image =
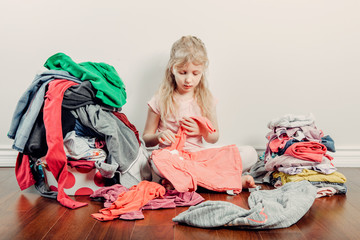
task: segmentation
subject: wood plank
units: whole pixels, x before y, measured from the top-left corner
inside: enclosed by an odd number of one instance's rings
[[[15,176],[15,172],[14,168],[0,168],[0,183],[6,180],[10,177]]]
[[[169,209],[145,210],[143,210],[144,218],[143,220],[137,220],[135,223],[134,229],[132,234],[131,239],[174,239],[174,230],[173,223],[172,219],[176,216],[176,208]]]
[[[150,240],[160,240],[158,239],[170,240],[174,239],[174,229],[173,225],[167,224],[166,225],[162,224],[163,225],[135,225],[135,226],[134,230],[130,239],[135,240],[149,239]]]
[[[20,192],[20,188],[19,187],[16,179],[14,174],[9,174],[10,170],[8,170],[8,172],[4,171],[2,172],[6,177],[0,182],[1,186],[0,191],[0,205],[4,204],[8,199],[12,197],[15,193]]]
[[[46,198],[39,197],[35,205],[30,210],[26,212],[16,211],[8,211],[2,216],[0,221],[1,229],[1,236],[5,239],[33,239],[31,240],[42,239],[46,235],[59,220],[62,216],[69,209],[67,209],[56,202]]]
[[[305,236],[320,239],[355,239],[354,236],[360,236],[358,228],[360,225],[359,219],[357,217],[358,211],[353,208],[351,204],[346,203],[346,196],[340,195],[335,195],[335,196],[316,199],[313,205],[309,211],[297,224]]]
[[[87,201],[89,206],[75,210],[70,210],[62,206],[55,200],[41,197],[33,187],[21,192],[14,177],[14,168],[0,168],[0,209],[2,213],[0,217],[0,239],[140,239],[267,239],[357,239],[360,235],[360,207],[359,203],[360,195],[360,168],[342,168],[338,170],[347,177],[348,194],[344,195],[338,195],[316,199],[309,211],[295,224],[289,228],[266,230],[248,230],[229,228],[217,228],[207,229],[188,226],[173,222],[172,218],[189,208],[187,207],[179,207],[172,209],[148,210],[143,211],[145,219],[135,221],[115,220],[107,222],[101,222],[92,218],[91,214],[102,208],[102,203],[90,201],[87,197],[75,197],[80,201]],[[207,200],[231,202],[244,208],[248,207],[247,200],[250,193],[245,191],[236,196],[230,196],[224,193],[218,193],[202,189],[199,189],[200,194]],[[272,186],[264,185],[262,189],[272,189]]]
[[[280,229],[260,230],[258,232],[261,237],[261,239],[306,239],[302,232],[296,224],[293,225],[289,227]]]
[[[102,207],[101,204],[97,204],[91,203],[89,198],[86,195],[81,197],[76,197],[75,200],[83,202],[87,202],[90,204],[87,206],[72,210],[67,210],[45,236],[44,239],[55,239],[55,238],[71,240],[86,239],[89,235],[97,221],[91,217],[91,214],[97,212]]]
[[[237,229],[233,229],[229,228],[231,229],[218,229],[217,232],[219,239],[242,239],[253,240],[262,239],[262,236],[261,236],[259,231],[255,230],[247,230]]]
[[[217,233],[216,229],[209,229],[193,227],[175,223],[174,228],[175,228],[174,233],[174,239],[179,240],[183,240],[192,239],[203,240],[201,239],[207,240],[220,239],[220,238],[217,234]]]
[[[135,221],[113,220],[114,221],[106,222],[99,222],[101,221],[96,222],[92,229],[90,233],[88,234],[87,239],[91,240],[106,239],[131,239],[131,236],[135,225]]]

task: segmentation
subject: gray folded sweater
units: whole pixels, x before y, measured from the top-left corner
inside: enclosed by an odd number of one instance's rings
[[[245,209],[229,202],[221,201],[207,201],[195,206],[190,207],[187,211],[181,213],[173,219],[173,221],[186,224],[197,227],[208,228],[225,226],[226,227],[233,227],[245,229],[272,229],[289,227],[295,223],[306,214],[312,205],[316,197],[317,189],[307,181],[290,182],[278,189],[270,190],[263,190],[252,192],[248,199],[250,210]]]

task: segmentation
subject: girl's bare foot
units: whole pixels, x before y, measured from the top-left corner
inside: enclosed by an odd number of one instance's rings
[[[253,177],[250,175],[243,175],[242,178],[242,188],[245,189],[252,188],[256,187]]]
[[[174,187],[171,183],[171,182],[164,178],[164,179],[161,180],[161,185],[164,186],[166,190],[174,190]]]

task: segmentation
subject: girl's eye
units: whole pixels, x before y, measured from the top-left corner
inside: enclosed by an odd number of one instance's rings
[[[185,71],[181,71],[180,70],[179,74],[183,75],[187,73]]]

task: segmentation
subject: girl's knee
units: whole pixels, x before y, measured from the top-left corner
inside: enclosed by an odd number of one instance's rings
[[[242,160],[243,172],[248,171],[258,160],[258,154],[255,148],[251,146],[247,146],[238,146],[240,154]]]

